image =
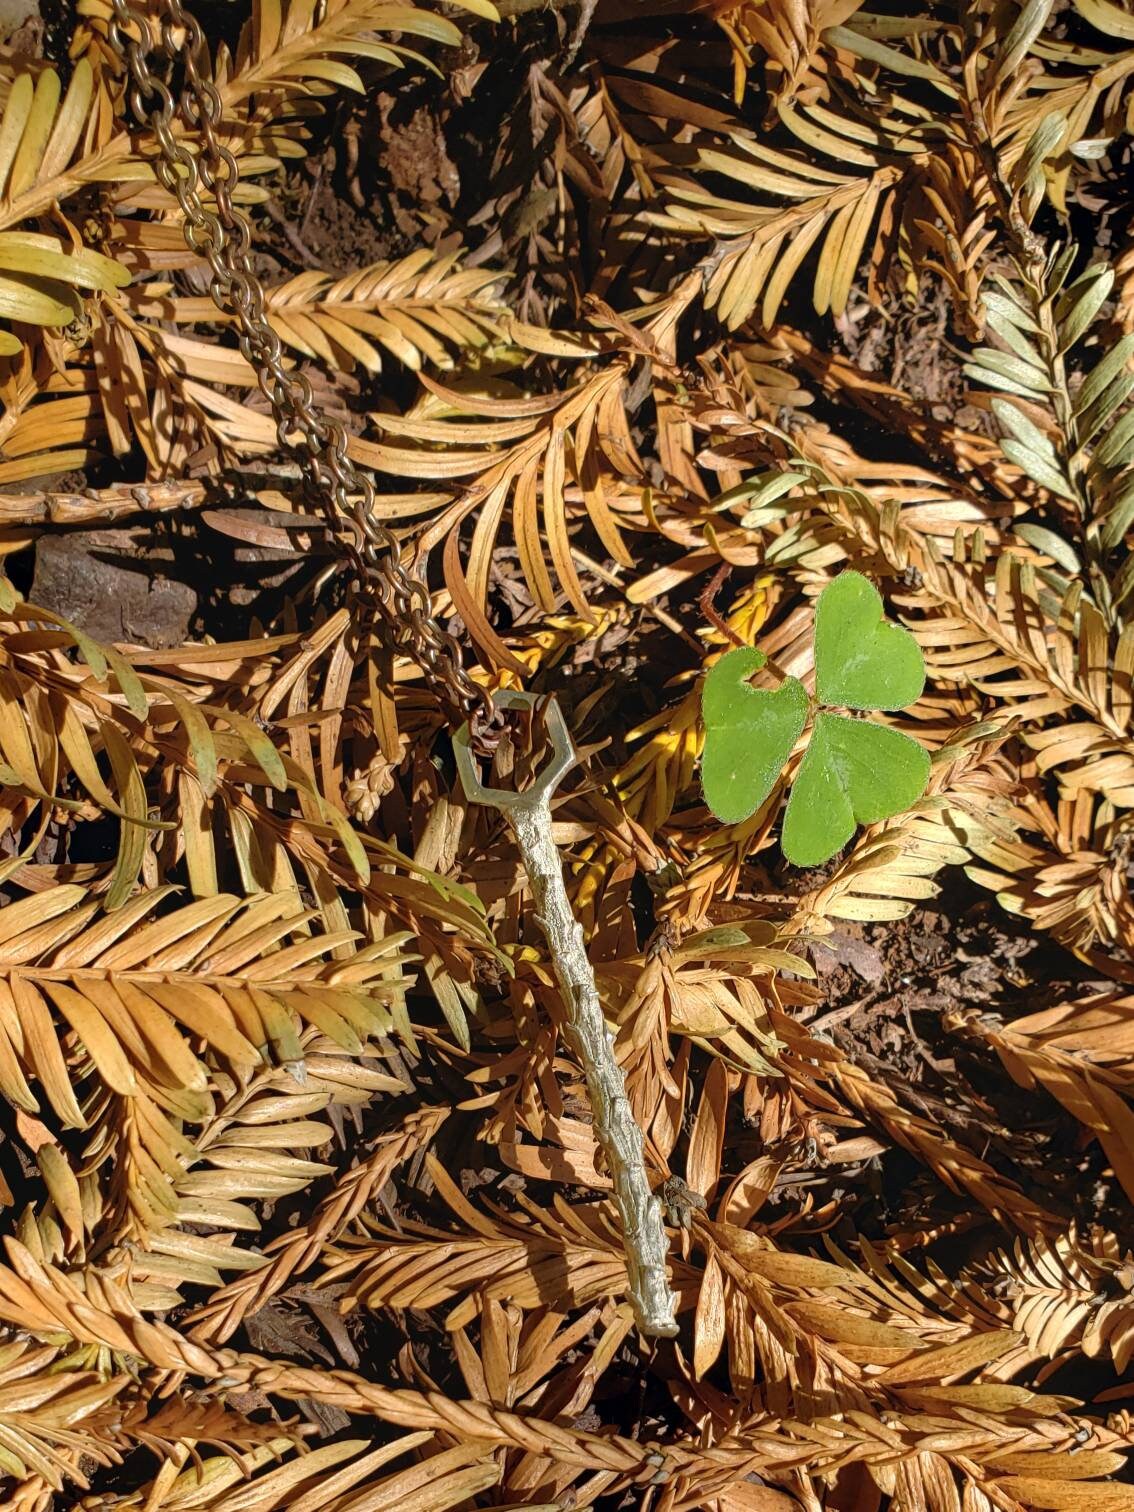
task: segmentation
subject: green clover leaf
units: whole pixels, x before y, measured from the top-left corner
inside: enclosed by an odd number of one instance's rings
[[[821,705],[849,707],[858,710],[898,710],[908,707],[921,696],[927,678],[921,650],[907,629],[885,622],[882,598],[871,582],[855,571],[844,571],[819,595],[815,618],[816,699]]]
[[[816,866],[828,860],[849,841],[858,825],[878,822],[908,808],[925,792],[930,758],[918,742],[898,731],[861,719],[823,711],[816,713],[812,735],[791,791],[782,834],[783,855],[796,866]],[[724,823],[742,823],[767,800],[806,723],[810,700],[796,678],[787,678],[776,692],[752,688],[748,678],[767,661],[762,652],[744,647],[722,656],[706,677],[701,701],[706,738],[701,770],[705,797],[712,812]],[[815,645],[817,704],[861,710],[897,710],[917,701],[925,686],[925,668],[920,649],[908,630],[885,621],[882,598],[867,578],[846,570],[823,591],[816,606]]]
[[[929,773],[929,755],[915,740],[892,728],[821,711],[816,717],[813,734],[792,788],[783,827],[782,845],[785,856],[797,867],[821,865],[848,842],[857,825],[878,822],[912,805],[924,791]]]
[[[702,763],[702,783],[709,808],[723,823],[738,823],[748,818],[767,798],[803,730],[808,712],[808,696],[800,681],[789,677],[776,692],[753,688],[747,679],[766,662],[765,654],[753,648],[741,648],[725,654],[708,673],[701,698],[707,735]]]

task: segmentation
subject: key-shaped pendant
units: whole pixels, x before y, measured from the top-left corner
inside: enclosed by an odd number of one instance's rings
[[[614,1054],[614,1038],[604,1018],[581,927],[572,912],[565,885],[562,864],[553,837],[550,800],[561,779],[576,763],[576,754],[562,714],[553,699],[547,704],[546,725],[553,752],[549,763],[532,787],[520,793],[487,787],[480,781],[467,724],[453,738],[458,771],[467,799],[499,808],[513,831],[534,900],[536,918],[544,934],[567,1014],[566,1036],[583,1069],[591,1105],[596,1137],[606,1157],[623,1232],[629,1279],[629,1292],[639,1329],[648,1336],[673,1337],[678,1331],[666,1266],[667,1246],[660,1199],[651,1193],[645,1169],[642,1136],[627,1098],[623,1076]],[[536,695],[506,690],[494,695],[499,708],[534,707]]]

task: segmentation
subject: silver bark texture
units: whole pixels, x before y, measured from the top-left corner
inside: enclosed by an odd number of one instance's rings
[[[504,811],[514,831],[534,900],[537,920],[545,936],[567,1014],[567,1037],[583,1068],[592,1109],[596,1137],[606,1156],[623,1231],[629,1278],[629,1292],[639,1328],[648,1336],[673,1337],[678,1331],[674,1313],[676,1299],[669,1285],[666,1262],[668,1249],[660,1198],[651,1194],[644,1162],[643,1138],[627,1098],[624,1079],[614,1053],[614,1039],[605,1022],[581,926],[574,916],[566,891],[561,860],[553,838],[549,796],[543,792],[526,803],[519,794]]]

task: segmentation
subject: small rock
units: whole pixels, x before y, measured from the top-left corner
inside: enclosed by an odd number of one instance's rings
[[[42,536],[37,540],[35,574],[29,598],[32,603],[56,612],[102,643],[128,642],[158,649],[178,645],[188,638],[189,625],[198,605],[195,593],[187,584],[155,573],[155,558],[161,558],[130,530],[99,530]]]
[[[0,0],[0,42],[7,42],[15,31],[29,20],[40,16],[39,0]]]
[[[873,984],[883,980],[887,971],[881,952],[874,946],[841,930],[835,930],[819,943],[813,953],[815,968],[821,976],[827,975],[841,965],[847,966],[865,982]]]

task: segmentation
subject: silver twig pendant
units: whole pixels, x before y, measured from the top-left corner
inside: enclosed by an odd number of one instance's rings
[[[623,1075],[614,1055],[614,1039],[603,1016],[593,970],[587,954],[581,925],[574,917],[566,890],[561,860],[553,838],[550,797],[577,759],[562,713],[552,699],[547,706],[546,723],[553,750],[550,763],[531,788],[519,793],[484,786],[479,779],[467,724],[453,739],[459,775],[468,801],[495,806],[512,828],[533,896],[536,919],[544,935],[567,1014],[567,1038],[582,1066],[591,1104],[596,1137],[606,1157],[622,1227],[629,1279],[629,1293],[639,1328],[647,1336],[673,1337],[678,1331],[674,1313],[676,1299],[667,1277],[667,1245],[660,1199],[651,1193],[644,1163],[643,1138],[627,1098]],[[534,707],[536,695],[505,690],[494,697],[500,708]]]

